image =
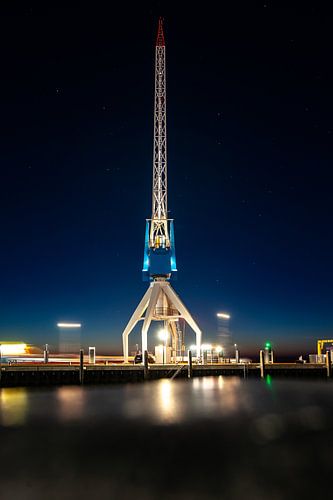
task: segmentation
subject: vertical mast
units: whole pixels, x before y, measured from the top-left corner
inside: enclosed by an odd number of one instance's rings
[[[155,52],[155,90],[154,113],[154,137],[153,160],[153,181],[152,204],[152,216],[149,239],[150,239],[149,246],[155,248],[160,246],[169,247],[170,243],[168,228],[167,197],[167,146],[166,123],[166,82],[165,59],[165,42],[163,28],[163,19],[159,18]]]
[[[166,74],[165,51],[165,43],[162,18],[159,18],[157,36],[155,48],[155,83],[154,106],[154,134],[153,157],[152,202],[152,214],[151,219],[146,221],[145,245],[144,249],[143,270],[143,280],[168,279],[174,279],[177,272],[175,250],[173,220],[168,219],[167,198],[167,145],[166,122]]]

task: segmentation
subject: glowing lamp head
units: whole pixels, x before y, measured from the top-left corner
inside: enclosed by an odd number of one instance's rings
[[[223,349],[221,345],[220,347],[219,345],[215,347],[215,352],[219,354],[220,353],[224,350]]]
[[[166,341],[168,337],[168,333],[167,330],[163,329],[162,329],[158,332],[158,336],[160,340],[165,341]]]
[[[62,328],[79,328],[81,327],[81,323],[73,323],[63,322],[59,322],[58,324],[57,322],[57,327]]]
[[[223,319],[229,320],[230,319],[230,315],[228,313],[220,312],[221,313],[217,313],[217,317]]]

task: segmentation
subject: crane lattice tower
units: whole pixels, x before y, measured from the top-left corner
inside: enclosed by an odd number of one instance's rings
[[[138,322],[142,320],[142,352],[147,351],[147,334],[152,321],[163,321],[168,334],[168,339],[171,340],[173,358],[175,362],[179,335],[178,320],[182,317],[195,332],[197,353],[200,357],[201,339],[201,331],[189,312],[170,284],[177,271],[176,263],[173,220],[168,218],[167,197],[167,138],[166,115],[166,75],[165,52],[165,41],[162,18],[159,18],[155,52],[155,87],[154,120],[153,170],[152,193],[152,218],[146,220],[145,242],[143,268],[143,281],[150,281],[150,285],[130,319],[123,333],[123,346],[124,362],[128,362],[128,337]]]

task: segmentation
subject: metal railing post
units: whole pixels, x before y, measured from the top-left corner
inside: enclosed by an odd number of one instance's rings
[[[84,350],[82,349],[80,349],[80,362],[79,377],[79,381],[81,385],[84,383]]]
[[[260,374],[261,378],[264,378],[265,376],[265,354],[263,350],[260,350]]]
[[[46,364],[48,363],[49,355],[48,344],[45,344],[44,357],[44,363]]]
[[[192,378],[193,374],[192,357],[192,353],[190,349],[188,352],[188,378]]]
[[[331,378],[332,374],[332,366],[330,356],[330,351],[326,351],[326,368],[327,378]]]
[[[143,354],[144,372],[144,380],[147,380],[149,376],[149,372],[148,357],[148,352],[146,349]]]

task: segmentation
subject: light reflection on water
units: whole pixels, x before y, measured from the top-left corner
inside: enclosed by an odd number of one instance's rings
[[[39,498],[120,498],[180,498],[184,500],[226,498],[231,500],[248,497],[260,500],[268,498],[305,498],[318,496],[318,486],[312,477],[328,477],[333,466],[331,444],[333,429],[333,413],[332,382],[261,380],[246,380],[222,376],[173,381],[166,379],[144,383],[101,386],[72,386],[42,389],[0,389],[0,462],[0,498],[12,498],[32,500]]]
[[[183,412],[183,402],[179,392],[179,385],[167,379],[163,379],[151,384],[144,384],[141,391],[136,391],[134,385],[128,388],[127,397],[124,401],[123,412],[125,417],[130,418],[143,418],[151,420],[155,422],[174,423],[181,420]]]
[[[218,377],[210,377],[196,378],[189,382],[179,382],[163,379],[150,384],[146,383],[138,393],[132,385],[128,390],[128,397],[125,402],[123,410],[127,418],[143,418],[148,419],[155,423],[179,423],[197,418],[214,418],[218,415],[226,415],[238,410],[247,401],[246,397],[239,398],[239,389],[242,383],[239,378],[231,378],[225,379],[221,376]]]
[[[157,411],[157,416],[161,417],[168,422],[172,422],[179,419],[181,416],[181,402],[177,405],[177,400],[175,396],[174,386],[170,380],[165,379],[161,381],[158,392],[157,399],[155,407],[155,411]]]
[[[146,383],[102,386],[67,386],[46,389],[6,388],[0,389],[0,426],[20,426],[37,421],[62,423],[81,422],[94,423],[102,419],[126,421],[138,420],[154,424],[168,425],[194,422],[198,419],[218,420],[223,418],[231,420],[235,417],[255,418],[263,414],[295,411],[294,405],[296,396],[301,409],[307,406],[310,399],[314,405],[314,399],[310,394],[320,395],[320,391],[327,391],[327,385],[314,386],[310,383],[266,381],[245,381],[237,377],[219,377],[196,378],[189,380],[177,380],[163,379]],[[308,420],[314,420],[311,413],[311,418],[302,410]]]
[[[67,421],[75,420],[79,419],[84,411],[86,402],[85,394],[81,387],[79,388],[71,386],[69,387],[64,386],[56,389],[56,398],[58,403],[57,407],[60,420]]]
[[[154,423],[169,424],[179,423],[197,418],[214,418],[247,408],[250,397],[244,390],[243,382],[238,378],[226,378],[220,377],[211,377],[195,378],[190,381],[173,381],[166,379],[140,384],[132,384],[103,387],[99,386],[90,387],[72,386],[64,386],[53,389],[31,390],[24,388],[4,388],[0,390],[0,422],[2,426],[17,425],[23,425],[27,419],[32,422],[36,419],[53,420],[66,423],[89,419],[93,417],[100,418],[108,417],[112,418],[141,419]]]
[[[5,427],[10,426],[22,425],[25,423],[28,406],[28,396],[26,388],[12,388],[10,389],[4,388],[0,390],[0,424]]]
[[[218,414],[222,416],[230,414],[236,411],[247,409],[250,406],[249,401],[249,396],[243,387],[244,382],[238,378],[226,378],[222,376],[216,377],[208,377],[198,378],[193,380],[193,385],[196,391],[196,402],[202,415],[208,417]]]

